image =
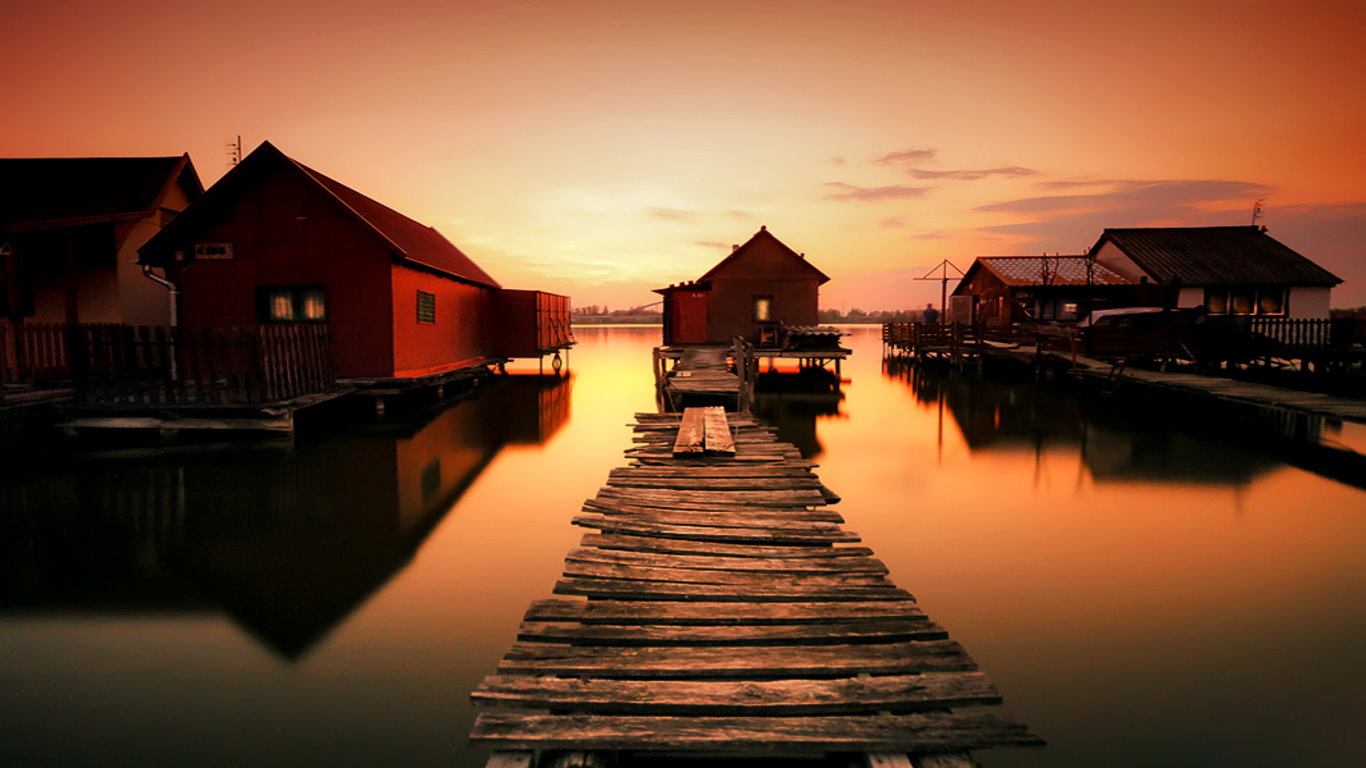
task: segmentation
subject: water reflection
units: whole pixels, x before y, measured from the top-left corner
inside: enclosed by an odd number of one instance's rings
[[[762,422],[776,427],[778,439],[796,445],[803,458],[810,459],[819,456],[823,450],[817,431],[817,419],[844,418],[839,407],[844,398],[839,379],[830,372],[818,369],[814,371],[761,373],[756,383],[756,390],[751,410]]]
[[[134,613],[209,614],[222,612],[283,658],[297,660],[401,568],[504,445],[544,443],[571,418],[570,378],[502,376],[463,401],[311,444],[301,444],[284,454],[213,452],[168,460],[151,458],[112,463],[106,460],[39,469],[0,481],[0,611],[28,615]]]
[[[919,402],[943,406],[971,451],[1033,451],[1041,460],[1051,448],[1077,450],[1093,482],[1151,482],[1241,487],[1279,468],[1295,450],[1288,440],[1298,433],[1303,441],[1306,429],[1316,434],[1321,420],[1311,418],[1287,419],[1276,414],[1241,415],[1235,433],[1229,433],[1230,425],[1206,412],[1198,421],[1178,409],[1170,409],[1159,419],[1149,409],[1161,405],[1081,396],[1058,384],[1041,385],[1031,380],[1000,379],[938,368],[910,366],[889,360],[884,373],[908,384]],[[1254,437],[1252,444],[1229,439],[1238,435]],[[1280,449],[1276,457],[1267,450]]]

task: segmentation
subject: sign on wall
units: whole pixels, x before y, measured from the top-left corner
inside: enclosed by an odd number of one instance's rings
[[[232,243],[196,243],[194,247],[194,257],[198,260],[228,260],[233,259]]]

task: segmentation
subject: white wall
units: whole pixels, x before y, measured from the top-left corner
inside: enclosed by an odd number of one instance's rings
[[[1289,292],[1286,316],[1298,318],[1328,318],[1331,305],[1330,293],[1332,288],[1324,287],[1292,287]]]

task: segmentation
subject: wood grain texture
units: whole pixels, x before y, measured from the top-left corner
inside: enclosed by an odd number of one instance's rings
[[[927,620],[923,612],[913,601],[758,603],[725,603],[643,602],[600,600],[544,599],[533,602],[524,616],[525,621],[552,621],[613,624],[682,625],[742,625],[839,623],[852,621]]]
[[[569,643],[583,645],[649,646],[691,645],[732,646],[840,644],[945,639],[948,633],[939,625],[929,621],[862,621],[858,622],[784,625],[712,626],[576,624],[559,622],[523,622],[518,631],[518,639],[524,641]]]
[[[624,714],[707,714],[779,716],[924,711],[952,706],[999,703],[1000,695],[981,672],[945,672],[937,673],[814,680],[715,680],[711,681],[586,679],[522,675],[488,676],[470,696],[475,705]]]
[[[566,556],[566,561],[575,561],[674,569],[680,568],[736,571],[762,573],[856,573],[887,574],[887,567],[879,560],[872,557],[813,558],[779,557],[766,558],[725,556],[695,553],[685,554],[659,553],[585,547],[575,547]]]

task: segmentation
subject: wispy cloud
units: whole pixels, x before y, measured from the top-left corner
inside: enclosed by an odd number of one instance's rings
[[[880,223],[881,228],[886,229],[903,228],[905,225],[905,221],[904,217],[897,216],[883,218]]]
[[[722,249],[730,247],[728,244],[720,241],[697,241],[697,244],[709,248],[720,248]]]
[[[1027,217],[1028,220],[980,227],[978,232],[1028,237],[1051,250],[1077,250],[1089,246],[1104,228],[1161,224],[1186,225],[1212,225],[1246,223],[1246,216],[1231,210],[1246,202],[1249,213],[1252,201],[1273,191],[1267,185],[1239,180],[1198,179],[1194,180],[1112,180],[1104,182],[1083,182],[1085,186],[1099,186],[1096,192],[1031,196],[981,205],[972,210],[981,213],[996,213]]]
[[[830,163],[837,166],[842,166],[846,165],[846,159],[841,156],[837,156],[830,159]]]
[[[875,202],[887,200],[922,198],[932,187],[925,186],[891,185],[872,187],[861,187],[841,182],[826,182],[825,185],[842,191],[828,195],[827,199],[835,200],[843,202]]]
[[[911,238],[918,239],[943,239],[949,236],[947,233],[941,230],[934,231],[910,235]]]
[[[996,168],[985,169],[935,170],[920,168],[909,168],[905,171],[913,177],[919,179],[942,179],[964,181],[976,181],[993,176],[1012,177],[1032,176],[1038,173],[1033,169],[1020,166],[1004,166]]]
[[[938,150],[933,148],[914,148],[905,150],[890,152],[878,158],[875,163],[883,165],[894,165],[906,163],[919,163],[934,160]]]
[[[690,221],[696,219],[700,212],[681,209],[662,207],[650,207],[646,209],[651,216],[672,221]]]

